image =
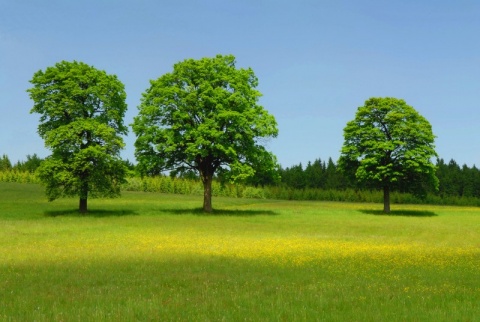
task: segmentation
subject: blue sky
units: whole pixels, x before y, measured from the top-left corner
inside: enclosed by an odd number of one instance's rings
[[[348,121],[353,120],[356,110],[371,96],[390,96],[404,99],[432,123],[438,155],[447,161],[453,158],[460,164],[480,165],[480,2],[476,0],[391,0],[284,1],[280,0],[186,0],[166,1],[84,0],[80,1],[58,0],[0,0],[0,154],[7,154],[13,162],[25,159],[26,155],[35,153],[43,158],[49,154],[36,132],[39,116],[29,114],[32,104],[25,90],[30,87],[29,81],[35,72],[63,60],[84,62],[110,74],[116,74],[125,85],[128,107],[125,123],[130,124],[136,114],[141,95],[149,86],[149,81],[171,71],[173,64],[188,58],[210,57],[219,54],[235,54],[238,67],[251,67],[259,79],[259,89],[263,95],[259,103],[276,117],[279,127],[279,137],[268,142],[267,146],[277,157],[283,167],[331,157],[336,161],[343,142],[343,129]],[[122,156],[134,162],[134,135],[130,131]]]

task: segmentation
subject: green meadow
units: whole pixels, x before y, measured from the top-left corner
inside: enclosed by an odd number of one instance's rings
[[[213,199],[214,213],[206,215],[200,209],[203,196],[194,196],[139,192],[124,192],[121,198],[89,200],[89,214],[82,216],[77,213],[78,200],[69,198],[47,203],[42,186],[34,184],[0,183],[0,321],[480,321],[480,208],[409,205],[392,205],[392,214],[383,216],[381,204],[266,200],[217,197]]]

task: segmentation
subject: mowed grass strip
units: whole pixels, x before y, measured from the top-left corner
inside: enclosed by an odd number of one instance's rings
[[[480,313],[480,208],[416,206],[393,206],[393,215],[386,216],[379,213],[382,205],[214,198],[215,213],[206,216],[199,209],[202,197],[143,193],[124,193],[121,199],[90,201],[91,213],[86,216],[77,215],[77,199],[65,199],[47,203],[40,185],[0,183],[0,321],[89,321],[222,320],[371,321],[476,321]]]

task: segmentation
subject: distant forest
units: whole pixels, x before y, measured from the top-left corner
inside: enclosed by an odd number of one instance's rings
[[[342,190],[347,189],[365,189],[349,179],[337,169],[337,165],[330,157],[327,162],[318,159],[313,162],[308,162],[306,166],[300,164],[285,168],[280,168],[281,184],[292,188],[299,189],[315,188],[320,189]],[[480,198],[480,171],[476,166],[470,167],[466,165],[461,166],[453,159],[446,163],[443,159],[439,159],[436,164],[437,168],[436,174],[439,181],[439,191],[424,191],[443,197],[471,197]],[[407,187],[403,188],[400,186],[395,189],[399,192],[408,192]]]
[[[270,175],[252,177],[247,184],[254,186],[280,186],[297,190],[310,189],[333,190],[343,190],[350,189],[365,190],[369,188],[360,186],[355,182],[348,179],[343,173],[338,170],[337,165],[330,157],[327,162],[320,159],[318,159],[305,165],[300,164],[284,168],[282,167],[278,170],[280,177],[279,181]],[[424,192],[442,197],[455,197],[480,198],[480,171],[476,166],[470,167],[466,165],[461,166],[452,159],[447,163],[442,159],[437,160],[437,176],[439,180],[439,191],[426,191]],[[12,164],[5,153],[0,159],[0,171],[7,171],[11,170],[23,172],[34,172],[38,167],[42,161],[36,154],[28,155],[25,160]],[[134,174],[135,172],[135,167],[131,162],[125,161]],[[400,185],[395,191],[402,192],[408,192],[407,188],[403,189]],[[190,174],[185,177],[193,178],[195,174]]]

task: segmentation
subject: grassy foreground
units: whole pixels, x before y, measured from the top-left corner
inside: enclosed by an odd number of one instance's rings
[[[381,205],[317,202],[300,202],[223,198],[214,198],[215,214],[205,216],[199,209],[203,197],[127,192],[118,200],[90,200],[91,213],[83,218],[76,213],[77,199],[66,199],[47,203],[40,186],[32,184],[0,183],[0,321],[7,321],[240,321],[479,321],[480,311],[480,209],[474,208],[393,205],[393,215],[385,216],[380,213]]]

